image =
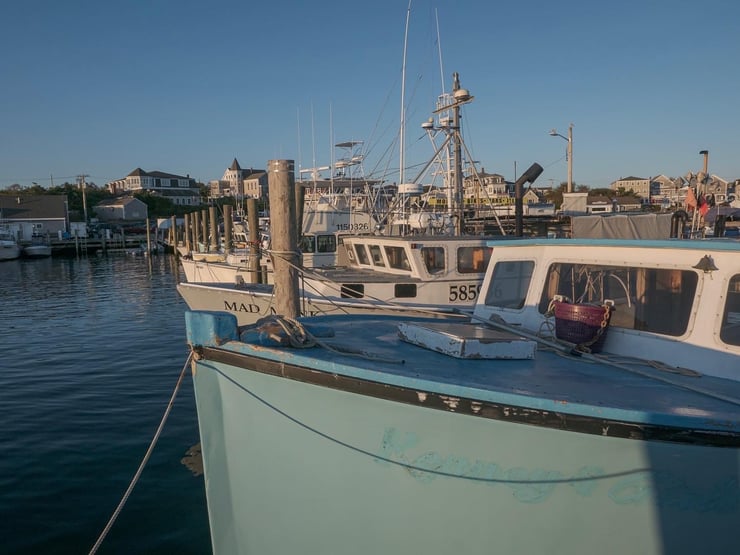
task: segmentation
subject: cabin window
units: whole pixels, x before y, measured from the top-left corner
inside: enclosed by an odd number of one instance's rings
[[[340,298],[360,298],[364,297],[364,284],[342,284],[340,290]]]
[[[422,247],[421,250],[422,258],[427,270],[431,274],[437,274],[445,271],[445,254],[444,247]]]
[[[316,237],[316,248],[317,252],[322,253],[333,253],[337,251],[337,246],[336,237],[333,235],[320,235]]]
[[[299,248],[302,253],[314,253],[316,249],[316,245],[315,236],[307,235],[303,235],[300,241]]]
[[[485,272],[487,265],[491,255],[491,248],[482,246],[469,246],[467,247],[459,247],[457,250],[457,269],[459,273],[480,273]]]
[[[366,265],[370,265],[370,260],[364,244],[360,244],[358,245],[354,245],[354,248],[357,255],[357,259],[360,264]]]
[[[396,269],[410,271],[410,264],[405,250],[403,247],[393,246],[385,246],[384,250],[390,266],[391,268]]]
[[[416,284],[396,284],[394,290],[394,296],[397,298],[415,298],[417,295],[417,288]]]
[[[728,288],[720,333],[721,340],[732,345],[740,345],[740,274],[735,274],[730,281]]]
[[[385,266],[380,247],[377,245],[370,245],[369,248],[371,256],[372,264],[375,266]]]
[[[503,308],[518,309],[523,308],[534,268],[534,261],[506,261],[496,263],[493,270],[490,286],[486,294],[485,305]]]
[[[555,295],[561,295],[572,302],[583,303],[601,303],[611,299],[614,303],[610,326],[676,336],[682,335],[686,332],[698,281],[696,272],[679,270],[569,263],[556,263],[550,266],[538,310],[544,315]]]

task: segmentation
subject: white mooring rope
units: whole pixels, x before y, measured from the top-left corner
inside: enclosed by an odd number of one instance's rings
[[[102,532],[89,552],[89,555],[95,554],[110,530],[137,483],[147,463],[160,436],[170,412],[184,376],[187,368],[192,358],[192,350],[187,358],[179,376],[173,392],[161,421],[149,446],[132,480],[122,498]]]

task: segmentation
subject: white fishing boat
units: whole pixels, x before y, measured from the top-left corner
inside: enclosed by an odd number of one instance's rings
[[[369,298],[390,302],[412,303],[430,307],[449,305],[447,293],[436,299],[425,295],[408,299],[391,291],[403,272],[410,272],[406,279],[418,280],[424,291],[443,289],[441,278],[449,279],[460,287],[481,285],[483,268],[474,276],[456,276],[457,254],[450,254],[444,275],[419,269],[403,270],[352,258],[358,244],[381,251],[389,244],[386,239],[398,242],[398,248],[412,258],[412,248],[403,244],[427,244],[436,238],[451,237],[482,245],[481,235],[465,235],[459,192],[462,188],[463,154],[467,152],[461,132],[461,108],[473,100],[468,90],[461,87],[459,75],[454,73],[452,92],[439,96],[434,110],[438,123],[425,122],[423,127],[433,135],[434,154],[412,183],[402,183],[395,187],[396,195],[391,201],[381,193],[382,187],[371,193],[378,184],[366,181],[362,176],[343,173],[361,162],[361,155],[346,156],[344,160],[357,160],[335,168],[343,172],[337,179],[320,180],[317,173],[333,166],[302,170],[312,174],[313,180],[302,185],[305,190],[302,237],[299,247],[308,287],[302,296],[313,304],[333,304],[343,297],[337,287],[320,285],[328,282],[360,284],[367,278],[369,282],[386,281],[385,285],[368,284],[369,289],[377,292]],[[269,243],[263,242],[237,262],[199,260],[194,257],[181,259],[187,282],[201,287],[182,285],[179,291],[192,307],[247,307],[253,318],[259,318],[271,305],[271,289],[249,285],[272,282]],[[447,212],[441,213],[411,207],[411,199],[424,190],[418,182],[434,164],[444,176],[446,193],[450,199]],[[515,187],[534,182],[543,169],[537,164],[533,164],[517,181]],[[471,296],[454,301],[470,308],[475,299]],[[346,149],[355,148],[360,142],[349,142],[336,145]],[[240,303],[235,300],[246,295],[256,302]],[[314,279],[307,270],[312,270],[321,277]],[[356,274],[356,268],[361,268],[364,273]],[[260,263],[253,261],[259,253]],[[244,324],[247,314],[240,316]]]
[[[391,237],[369,235],[344,237],[341,247],[348,264],[334,268],[301,268],[300,295],[303,314],[335,314],[374,311],[397,313],[410,310],[449,313],[456,311],[472,311],[484,274],[490,250],[484,237],[409,236]],[[206,310],[226,310],[236,315],[240,324],[248,324],[275,313],[274,287],[270,284],[254,283],[248,279],[240,281],[229,283],[210,283],[184,282],[177,284],[178,291],[191,309]],[[210,264],[207,271],[213,271],[214,265]]]
[[[213,553],[425,553],[666,554],[735,553],[740,502],[740,242],[729,240],[504,240],[490,241],[491,258],[472,318],[461,322],[369,314],[290,319],[276,317],[241,328],[234,313],[187,311],[186,321],[201,439]]]
[[[339,244],[343,236],[372,233],[377,227],[377,222],[369,211],[362,209],[366,202],[360,202],[359,182],[331,181],[299,185],[307,188],[303,210],[300,247],[303,265],[307,268],[335,266],[345,263]],[[181,262],[187,283],[219,283],[230,284],[247,282],[260,283],[271,282],[272,265],[269,257],[270,243],[269,223],[260,227],[257,244],[250,243],[247,225],[242,221],[233,223],[233,249],[213,252],[182,252]]]

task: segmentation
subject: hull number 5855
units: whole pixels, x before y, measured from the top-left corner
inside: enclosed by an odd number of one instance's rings
[[[471,284],[453,285],[449,286],[449,302],[469,302],[477,299],[480,285],[476,283],[469,283]]]

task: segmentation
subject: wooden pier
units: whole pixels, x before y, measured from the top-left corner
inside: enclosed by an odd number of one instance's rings
[[[52,256],[85,256],[121,252],[125,252],[134,249],[139,249],[143,244],[146,248],[147,240],[146,235],[131,235],[126,237],[100,238],[78,237],[66,239],[51,239],[50,242],[52,249]],[[153,244],[150,248],[156,248],[157,244]]]

